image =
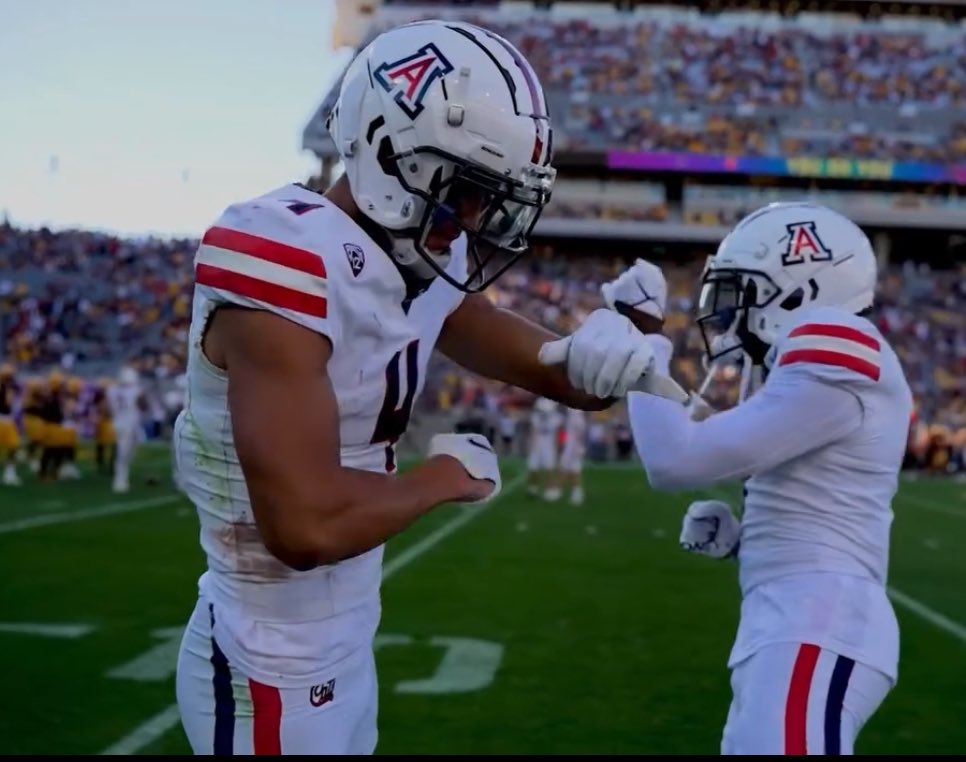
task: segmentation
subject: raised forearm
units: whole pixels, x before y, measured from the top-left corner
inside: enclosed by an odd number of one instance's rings
[[[501,381],[553,400],[572,408],[586,410],[600,410],[611,406],[616,401],[610,398],[604,399],[576,390],[569,383],[564,365],[542,365],[537,357],[544,343],[556,340],[559,336],[546,328],[514,312],[498,308],[481,296],[466,297],[462,306],[450,316],[441,334],[438,347],[441,352],[461,366],[484,377]]]
[[[402,474],[384,474],[351,468],[337,467],[315,479],[305,480],[287,495],[281,495],[276,481],[274,492],[252,501],[257,515],[284,511],[287,518],[282,521],[262,522],[267,531],[266,544],[283,562],[299,570],[306,570],[362,554],[382,544],[438,505],[457,498],[454,488],[454,470],[463,468],[454,458],[435,457]]]

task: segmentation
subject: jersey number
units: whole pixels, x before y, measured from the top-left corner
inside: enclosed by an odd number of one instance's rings
[[[395,471],[394,445],[407,429],[418,382],[418,357],[419,341],[417,339],[410,342],[405,349],[397,352],[386,366],[386,391],[382,407],[374,428],[371,444],[386,443],[386,472]],[[400,404],[400,383],[402,375],[401,365],[405,361],[405,378],[406,388],[405,395]]]
[[[300,216],[315,209],[323,208],[324,204],[315,204],[302,201],[292,200],[286,200],[282,202],[287,204],[287,209]]]

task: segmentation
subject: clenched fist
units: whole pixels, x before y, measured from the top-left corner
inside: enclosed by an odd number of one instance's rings
[[[566,364],[567,377],[572,387],[600,398],[624,397],[643,375],[652,369],[655,353],[650,342],[627,317],[607,309],[598,309],[591,313],[583,324],[571,335],[542,345],[538,360],[545,365]]]
[[[716,558],[723,558],[731,554],[739,543],[740,535],[740,524],[727,503],[719,500],[707,500],[693,502],[689,507],[684,518],[679,542],[684,550]]]
[[[433,436],[429,445],[427,457],[448,456],[456,460],[462,467],[462,474],[457,474],[455,491],[458,495],[454,498],[454,502],[479,503],[491,500],[499,494],[501,489],[501,479],[497,457],[488,440],[480,434],[466,434],[446,433]]]

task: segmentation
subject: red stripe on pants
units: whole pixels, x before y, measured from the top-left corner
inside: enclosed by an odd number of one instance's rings
[[[253,705],[253,743],[255,755],[281,755],[280,733],[282,708],[280,691],[276,688],[249,678],[249,684]]]
[[[820,648],[812,644],[802,644],[799,649],[793,669],[786,702],[785,719],[785,755],[807,755],[807,711],[810,688]]]

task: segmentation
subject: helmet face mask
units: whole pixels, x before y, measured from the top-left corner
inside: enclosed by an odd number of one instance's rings
[[[769,307],[780,296],[780,289],[765,272],[733,268],[723,269],[707,268],[702,278],[702,286],[698,304],[697,323],[704,341],[707,361],[712,362],[734,353],[739,347],[746,353],[754,364],[761,364],[769,347],[751,327],[759,317],[761,311]]]
[[[345,166],[348,183],[359,211],[388,234],[394,259],[419,277],[441,277],[463,291],[481,291],[529,249],[529,238],[551,194],[556,172],[551,166],[552,133],[543,91],[531,67],[507,40],[471,24],[433,20],[407,24],[379,35],[351,63],[342,82],[339,99],[326,122]],[[468,257],[466,278],[449,275],[450,244],[465,235]]]
[[[456,287],[469,292],[483,290],[529,250],[529,237],[551,195],[553,180],[552,170],[537,167],[522,179],[502,177],[491,171],[468,163],[435,148],[425,147],[411,152],[412,157],[421,153],[439,156],[455,168],[448,179],[432,182],[428,191],[409,184],[403,173],[398,177],[404,189],[424,202],[422,215],[411,232],[413,247],[437,275]],[[469,263],[467,278],[462,282],[455,281],[444,269],[448,259],[448,245],[460,234],[466,234]],[[393,155],[392,160],[405,162],[406,156]],[[433,245],[436,240],[443,240],[443,248]],[[437,170],[436,177],[442,177],[442,172]]]

